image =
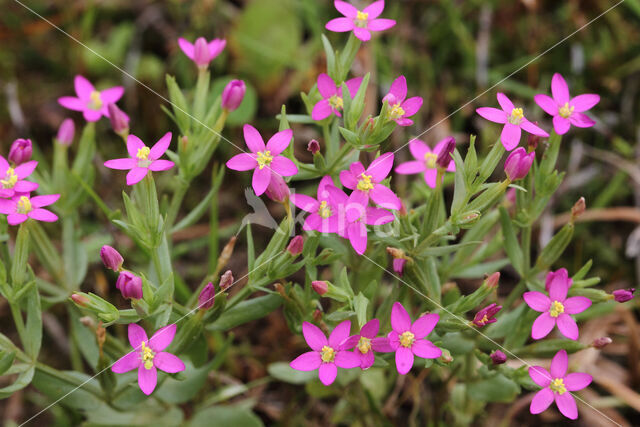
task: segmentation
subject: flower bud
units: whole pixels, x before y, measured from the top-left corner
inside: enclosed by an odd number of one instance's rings
[[[304,240],[303,236],[299,235],[297,235],[292,239],[286,249],[292,256],[296,256],[302,253],[304,245]]]
[[[32,155],[33,150],[32,143],[30,139],[24,139],[16,139],[12,144],[8,156],[8,160],[13,163],[17,166],[30,160]]]
[[[538,145],[541,138],[538,135],[530,134],[529,133],[527,142],[528,148],[528,152],[532,152],[535,151]],[[536,125],[537,125],[537,122],[532,122]]]
[[[500,277],[500,273],[499,272],[495,272],[486,278],[485,281],[487,287],[492,288],[497,288]]]
[[[221,271],[222,269],[228,262],[233,253],[235,245],[237,239],[236,236],[232,236],[228,242],[224,247],[219,257],[217,265],[217,271]]]
[[[80,323],[86,327],[93,329],[96,327],[95,321],[92,317],[88,316],[84,316],[79,319]]]
[[[576,218],[580,216],[586,209],[586,204],[585,199],[584,197],[580,197],[580,198],[573,206],[571,210],[571,212],[572,222]]]
[[[319,309],[315,309],[313,313],[313,318],[314,322],[318,323],[322,319],[323,313]]]
[[[454,360],[452,356],[451,355],[450,351],[446,349],[442,349],[442,353],[441,355],[438,359],[439,362],[446,364],[450,364]]]
[[[436,161],[438,168],[442,169],[446,169],[453,160],[452,156],[451,156],[454,151],[456,146],[456,142],[453,137],[449,137],[445,139],[445,143],[444,145],[438,154]]]
[[[114,271],[120,271],[122,267],[123,262],[123,258],[116,249],[108,245],[104,245],[100,251],[100,256],[105,267],[110,269]]]
[[[290,190],[283,178],[279,174],[272,173],[270,181],[265,193],[271,200],[281,203],[285,203],[289,199],[290,195]]]
[[[394,259],[393,262],[393,268],[394,272],[401,276],[403,275],[403,271],[406,263],[408,261],[405,259]]]
[[[245,95],[246,90],[246,86],[243,80],[231,80],[226,86],[223,91],[221,97],[221,103],[223,108],[229,111],[233,111],[237,109],[241,104]]]
[[[215,296],[215,291],[214,286],[210,281],[201,291],[198,297],[198,308],[202,310],[206,310],[211,308],[214,304]]]
[[[635,288],[631,288],[627,289],[620,289],[613,292],[612,294],[615,300],[616,301],[622,303],[630,300],[633,299],[633,293],[635,292]]]
[[[107,107],[110,121],[113,131],[119,135],[124,136],[128,135],[129,129],[129,122],[130,120],[127,114],[122,111],[117,105],[113,103],[109,103]]]
[[[480,310],[475,316],[473,322],[474,326],[482,327],[488,324],[494,323],[498,320],[493,317],[501,310],[502,306],[498,306],[494,303]]]
[[[490,355],[490,357],[494,365],[497,365],[505,363],[507,359],[507,357],[503,352],[499,350],[494,350]]]
[[[142,279],[130,272],[126,271],[121,271],[116,283],[116,288],[119,289],[122,295],[126,299],[140,299],[143,297],[142,284]]]
[[[518,147],[506,159],[504,167],[505,172],[509,180],[513,181],[524,178],[528,173],[533,163],[535,156],[535,152],[527,153],[523,147]]]
[[[73,141],[75,133],[75,125],[72,119],[68,118],[62,122],[60,126],[56,137],[56,141],[60,144],[66,146],[70,146]]]
[[[612,339],[608,337],[601,337],[596,339],[592,342],[591,346],[597,349],[602,349],[607,346],[607,345],[612,343]]]
[[[86,296],[79,294],[74,293],[71,296],[72,301],[77,305],[81,307],[87,307],[89,300]]]
[[[317,293],[322,296],[323,295],[327,293],[328,289],[328,283],[325,281],[312,281],[312,287],[316,293]]]
[[[307,146],[307,151],[308,151],[315,155],[320,149],[320,145],[318,141],[314,139],[310,140]]]
[[[234,278],[231,270],[227,270],[221,277],[219,287],[224,291],[228,289],[232,286],[234,282]]]
[[[207,42],[205,38],[199,37],[194,44],[194,54],[193,61],[201,68],[206,68],[211,60],[210,50]]]

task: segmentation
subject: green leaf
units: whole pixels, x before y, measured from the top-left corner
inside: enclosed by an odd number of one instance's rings
[[[317,378],[317,372],[313,371],[301,371],[295,370],[288,365],[290,364],[283,362],[271,363],[267,368],[269,375],[280,381],[291,384],[298,384],[296,385],[304,384]]]
[[[476,382],[467,384],[467,394],[474,400],[486,402],[511,402],[520,391],[520,387],[512,380],[501,374],[498,374],[493,377]]]
[[[40,300],[40,296],[36,287],[34,286],[30,292],[27,299],[27,305],[26,309],[27,313],[26,328],[26,335],[27,341],[24,345],[25,351],[33,360],[37,359],[41,347],[42,339],[42,316]]]
[[[327,37],[323,34],[321,34],[321,38],[325,54],[327,65],[328,74],[333,78],[337,78],[337,71],[336,67],[335,54],[334,50],[330,42]]]
[[[248,322],[262,318],[277,309],[282,303],[282,297],[278,294],[272,294],[270,295],[262,296],[241,302],[224,312],[219,319],[206,327],[207,330],[213,331],[217,330],[221,331],[225,331]]]
[[[367,73],[363,79],[359,88],[355,96],[352,93],[353,100],[351,104],[351,107],[346,116],[346,127],[350,129],[355,129],[357,123],[361,116],[364,109],[365,103],[365,96],[367,89],[370,76],[370,73]]]
[[[213,406],[200,411],[195,414],[188,424],[188,427],[209,427],[213,424],[223,426],[260,427],[264,425],[260,419],[254,413],[247,409],[237,406]]]
[[[524,264],[525,262],[522,250],[516,237],[512,222],[506,209],[502,206],[499,208],[500,216],[500,221],[504,237],[505,251],[512,263],[515,270],[522,276],[524,275]]]
[[[166,82],[169,96],[176,121],[181,133],[185,135],[189,132],[191,120],[189,112],[189,108],[185,97],[173,76],[166,74]]]
[[[361,328],[367,321],[367,309],[369,301],[361,292],[354,298],[354,306],[359,325]]]
[[[29,385],[34,377],[35,369],[32,365],[28,369],[20,373],[16,380],[10,385],[0,389],[0,399],[4,399],[10,396],[17,391],[22,389]]]
[[[3,375],[11,366],[12,365],[15,358],[15,352],[11,351],[11,352],[2,351],[1,353],[0,351],[0,375]]]

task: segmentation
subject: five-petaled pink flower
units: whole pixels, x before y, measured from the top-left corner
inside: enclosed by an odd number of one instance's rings
[[[401,303],[395,302],[392,308],[391,317],[391,321],[392,331],[388,333],[389,344],[392,350],[396,353],[395,357],[397,370],[402,375],[407,374],[412,368],[414,361],[414,355],[422,358],[433,359],[440,357],[442,354],[442,350],[434,345],[431,341],[425,339],[432,331],[439,320],[439,315],[434,313],[427,314],[421,317],[412,323],[409,315]]]
[[[298,208],[310,213],[305,220],[303,230],[314,230],[323,233],[334,233],[338,232],[339,223],[338,216],[341,207],[336,204],[326,189],[327,186],[335,186],[331,177],[327,175],[322,178],[318,186],[317,193],[317,200],[311,197],[300,193],[291,194],[291,200]]]
[[[501,134],[501,141],[504,147],[507,151],[511,151],[519,144],[521,137],[521,131],[523,130],[537,136],[546,137],[550,135],[539,127],[525,118],[522,108],[516,108],[509,98],[502,93],[497,93],[497,99],[502,109],[487,107],[483,107],[476,109],[477,113],[484,118],[492,122],[505,124]]]
[[[193,44],[183,38],[179,38],[178,41],[179,46],[186,56],[190,59],[200,68],[206,68],[212,60],[216,58],[224,49],[226,45],[226,40],[222,39],[214,39],[209,42],[208,43],[204,37],[199,37]]]
[[[297,174],[298,169],[294,162],[285,156],[280,155],[287,147],[291,141],[292,137],[292,129],[286,129],[278,132],[271,137],[265,146],[263,139],[258,131],[251,125],[245,124],[243,128],[246,145],[250,149],[251,153],[243,153],[236,155],[229,160],[226,164],[228,168],[239,171],[254,170],[252,181],[252,186],[256,195],[262,195],[266,190],[271,180],[272,173],[278,174],[282,176],[291,176]]]
[[[448,142],[452,137],[447,137],[437,143],[432,151],[427,144],[420,140],[414,139],[409,142],[409,149],[415,160],[402,163],[396,167],[395,171],[399,174],[414,174],[424,172],[424,179],[428,186],[432,188],[436,187],[438,168],[436,161],[440,152],[447,146]],[[455,172],[455,163],[452,158],[446,170],[449,172]]]
[[[413,124],[412,120],[408,118],[416,114],[422,105],[423,99],[417,96],[406,99],[407,93],[407,85],[405,76],[400,76],[392,83],[388,94],[383,99],[383,101],[387,101],[389,107],[388,116],[389,120],[394,120],[399,126],[409,126]]]
[[[59,218],[54,213],[41,207],[50,205],[56,202],[60,196],[59,194],[35,196],[31,197],[26,194],[15,195],[12,199],[0,199],[0,213],[7,215],[7,220],[10,225],[17,225],[25,221],[30,218],[45,222],[55,222]]]
[[[369,202],[369,196],[377,204],[383,208],[399,210],[401,207],[401,201],[392,190],[380,183],[387,177],[393,165],[394,156],[393,153],[384,153],[373,161],[366,170],[360,161],[350,164],[349,170],[343,170],[340,174],[340,179],[343,185],[353,191],[349,197],[349,204],[359,204],[366,207]],[[347,213],[347,221],[353,221],[357,216],[357,210],[353,210]]]
[[[550,367],[550,372],[539,366],[533,366],[529,368],[529,374],[532,380],[543,389],[536,393],[531,402],[529,411],[533,414],[538,414],[546,410],[554,400],[560,412],[566,417],[574,420],[578,418],[578,412],[575,400],[571,393],[585,388],[591,383],[592,379],[591,375],[584,373],[573,373],[567,374],[568,364],[568,358],[566,350],[562,349],[553,358]]]
[[[322,120],[333,114],[341,118],[341,111],[343,107],[343,99],[342,88],[336,85],[332,78],[323,72],[318,76],[317,83],[317,87],[323,99],[314,105],[312,112],[312,118],[317,121]],[[345,81],[345,83],[350,93],[350,97],[354,98],[359,89],[363,78],[359,77]]]
[[[337,375],[337,367],[348,369],[360,366],[360,359],[356,354],[350,351],[357,341],[349,339],[351,322],[347,320],[337,325],[330,335],[328,340],[322,331],[316,326],[308,322],[303,322],[302,331],[305,339],[312,351],[304,353],[293,360],[290,364],[291,368],[301,371],[312,371],[318,369],[319,378],[322,383],[327,386],[333,383]]]
[[[149,395],[154,391],[157,383],[157,369],[169,373],[175,373],[183,371],[185,367],[184,363],[176,356],[170,353],[163,351],[170,345],[174,338],[176,331],[176,325],[173,324],[160,328],[149,340],[144,329],[136,324],[131,323],[128,327],[128,335],[129,341],[134,350],[122,357],[112,365],[111,370],[116,373],[125,373],[137,368],[138,370],[138,383],[141,390],[144,394]]]
[[[380,327],[380,323],[378,319],[374,318],[363,325],[360,331],[360,334],[352,337],[356,340],[357,344],[354,349],[354,353],[360,360],[360,367],[363,371],[369,368],[375,363],[375,357],[374,352],[389,352],[393,351],[389,344],[388,337],[377,337]]]
[[[174,165],[173,161],[159,159],[166,151],[170,144],[172,136],[172,132],[168,132],[149,149],[136,135],[129,135],[127,138],[127,149],[130,157],[110,160],[106,161],[104,165],[109,168],[119,170],[130,170],[127,175],[126,179],[127,185],[133,185],[143,180],[149,171],[163,171],[171,169]]]
[[[36,190],[39,185],[34,182],[26,181],[23,179],[31,174],[37,165],[37,161],[28,161],[13,168],[4,157],[0,156],[0,198],[11,198],[17,193],[28,193]]]
[[[593,126],[596,122],[583,113],[597,104],[601,100],[598,94],[582,94],[571,99],[568,86],[565,80],[559,73],[555,73],[552,78],[551,87],[552,97],[545,94],[534,95],[534,99],[540,108],[553,117],[553,122],[554,128],[557,134],[562,135],[568,132],[572,124],[577,127],[586,128]]]
[[[57,99],[60,105],[70,110],[83,112],[84,117],[87,121],[92,122],[98,121],[103,116],[109,118],[108,104],[117,102],[122,96],[124,92],[124,88],[120,86],[109,88],[102,91],[96,90],[92,84],[83,76],[77,75],[74,80],[74,84],[77,97],[64,96]]]
[[[390,19],[378,19],[384,8],[384,1],[380,0],[373,3],[368,6],[361,11],[352,5],[346,2],[336,0],[334,4],[336,8],[344,17],[336,18],[329,21],[326,25],[326,29],[336,32],[344,32],[353,31],[354,35],[362,41],[367,41],[371,39],[371,31],[384,31],[394,26],[397,21]]]
[[[576,296],[567,298],[567,294],[570,284],[569,280],[561,275],[555,274],[553,280],[548,281],[548,292],[549,296],[537,291],[524,292],[523,297],[526,303],[534,310],[542,313],[533,323],[531,335],[533,339],[541,339],[548,335],[557,324],[558,328],[563,335],[570,339],[577,340],[579,336],[579,331],[576,322],[570,315],[580,313],[590,307],[592,303],[589,298],[582,296]]]

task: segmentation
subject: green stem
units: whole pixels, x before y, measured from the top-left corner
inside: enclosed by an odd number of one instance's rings
[[[522,278],[520,281],[508,296],[502,305],[505,311],[509,310],[512,305],[519,297],[525,289],[526,285],[526,281]]]
[[[216,271],[218,262],[219,252],[219,232],[218,191],[219,187],[211,199],[209,213],[210,221],[209,219],[210,229],[208,238],[209,246],[209,252],[208,273],[212,273]],[[215,166],[212,171],[211,184],[214,188],[220,185],[217,179],[217,169]]]
[[[25,223],[28,227],[30,236],[33,243],[33,249],[39,259],[47,270],[53,277],[55,282],[64,288],[64,270],[63,272],[64,265],[62,260],[59,255],[58,251],[53,244],[40,224],[36,221],[30,220]]]
[[[351,67],[361,44],[361,41],[351,33],[348,40],[346,45],[340,56],[339,63],[339,75],[337,80],[340,82],[344,81]]]
[[[200,67],[199,71],[195,89],[194,101],[193,108],[193,113],[196,118],[200,120],[204,119],[204,115],[210,80],[209,70],[201,68]]]
[[[189,181],[183,179],[179,179],[178,187],[176,188],[171,201],[169,208],[167,212],[165,228],[168,230],[171,230],[177,217],[179,209],[189,187]]]
[[[325,169],[324,175],[332,175],[334,171],[344,159],[350,155],[353,151],[353,147],[348,144],[344,144],[340,149],[333,160],[331,164]]]
[[[28,342],[28,338],[25,325],[20,308],[19,309],[19,304],[14,302],[10,302],[9,304],[14,322],[21,342],[24,349],[27,342]]]

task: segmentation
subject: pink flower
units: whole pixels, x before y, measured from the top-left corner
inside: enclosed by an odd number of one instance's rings
[[[532,165],[535,158],[535,152],[527,153],[523,147],[519,147],[512,152],[510,154],[505,161],[504,169],[507,176],[510,181],[518,180],[526,177]]]
[[[349,170],[340,171],[340,180],[345,187],[354,190],[349,197],[349,204],[359,204],[366,207],[369,202],[369,197],[382,208],[399,210],[401,207],[401,201],[387,186],[380,184],[388,175],[393,165],[393,161],[394,157],[393,153],[384,153],[373,161],[365,171],[361,162],[355,162],[351,164]],[[353,221],[357,212],[352,210],[352,214],[347,213],[347,221]]]
[[[149,340],[146,333],[142,327],[132,323],[128,327],[128,335],[129,341],[134,350],[122,357],[114,363],[111,369],[114,373],[125,373],[137,368],[138,370],[138,383],[141,390],[144,394],[149,395],[154,391],[157,383],[157,369],[169,373],[176,373],[185,370],[185,365],[179,358],[172,354],[163,351],[170,345],[174,338],[176,331],[176,325],[172,324],[159,329]]]
[[[359,366],[363,371],[369,368],[375,363],[375,357],[374,352],[390,352],[394,350],[390,347],[388,337],[376,337],[379,331],[379,320],[375,318],[364,324],[360,331],[360,334],[353,337],[357,339],[357,344],[354,350],[354,354],[359,358],[360,362]]]
[[[215,290],[214,286],[212,282],[208,282],[208,284],[203,288],[198,297],[198,308],[202,310],[207,310],[213,307],[215,300]]]
[[[271,180],[272,172],[284,176],[291,176],[297,174],[298,169],[294,162],[288,158],[280,155],[287,147],[291,141],[292,137],[292,130],[288,129],[278,132],[271,137],[266,145],[258,131],[252,125],[246,124],[243,126],[245,142],[252,153],[243,153],[233,156],[226,164],[227,167],[234,170],[241,171],[254,170],[252,182],[253,189],[258,196],[263,194],[266,190]]]
[[[620,302],[620,303],[628,301],[632,299],[633,299],[633,293],[635,292],[635,288],[630,288],[628,289],[619,289],[612,292],[612,294],[616,302]]]
[[[428,186],[432,188],[436,188],[437,170],[438,166],[436,162],[439,154],[447,145],[451,137],[447,137],[436,144],[432,151],[427,144],[420,140],[414,139],[409,142],[409,148],[411,153],[416,160],[402,163],[396,167],[395,171],[399,174],[414,174],[424,172],[424,179]],[[452,158],[446,170],[447,172],[455,172],[455,164]]]
[[[406,259],[402,258],[394,258],[392,263],[394,272],[401,276],[403,275],[404,268],[407,261]]]
[[[100,251],[100,256],[103,263],[105,267],[114,271],[121,271],[124,260],[121,254],[114,248],[108,245],[103,245]]]
[[[72,144],[75,134],[75,125],[72,119],[68,118],[61,123],[57,133],[56,141],[61,144],[65,146],[69,146]]]
[[[319,378],[322,383],[327,386],[333,383],[337,375],[337,367],[348,369],[360,366],[360,359],[353,352],[349,351],[355,344],[354,340],[349,340],[349,336],[351,324],[350,321],[346,320],[337,325],[330,335],[328,340],[322,331],[316,326],[308,322],[303,322],[302,331],[305,339],[312,351],[304,353],[293,360],[290,364],[291,368],[301,371],[312,371],[318,369]]]
[[[123,298],[128,299],[133,299],[137,300],[143,298],[143,283],[141,278],[128,271],[121,271],[116,282],[116,287],[121,293]]]
[[[399,126],[409,126],[413,124],[413,121],[407,117],[411,117],[418,112],[424,100],[420,97],[412,97],[406,100],[407,88],[406,78],[401,75],[392,83],[388,94],[383,99],[383,101],[387,101],[389,106],[388,118],[395,121]]]
[[[31,158],[33,150],[33,145],[31,139],[24,139],[20,138],[15,140],[11,145],[8,157],[9,162],[11,162],[16,166],[20,165],[29,161]]]
[[[276,202],[285,203],[288,198],[290,198],[291,194],[290,190],[287,184],[281,176],[272,172],[271,179],[265,193],[267,197]]]
[[[553,117],[553,122],[554,128],[557,134],[562,135],[568,132],[572,124],[577,127],[586,128],[593,126],[596,122],[583,113],[597,104],[601,100],[598,94],[582,94],[570,99],[568,86],[565,80],[559,73],[555,73],[552,78],[551,89],[553,98],[545,94],[534,95],[534,99],[540,108]]]
[[[173,161],[159,159],[166,151],[170,144],[172,136],[172,132],[168,132],[149,149],[136,135],[129,135],[127,138],[127,149],[130,157],[110,160],[106,161],[104,165],[109,168],[119,170],[130,170],[127,175],[126,179],[127,185],[133,185],[143,180],[149,171],[162,171],[171,169],[174,165]]]
[[[233,111],[237,109],[241,104],[245,95],[246,90],[246,86],[243,80],[231,80],[225,87],[221,95],[221,104],[223,108],[229,111]]]
[[[320,181],[317,192],[317,199],[298,193],[291,195],[291,201],[298,208],[310,213],[305,220],[303,230],[314,230],[323,233],[337,233],[339,228],[338,214],[341,207],[337,205],[326,189],[327,186],[334,186],[331,176],[326,176]]]
[[[332,19],[325,25],[326,29],[336,32],[344,32],[353,31],[354,35],[362,41],[368,41],[371,37],[371,31],[381,31],[386,30],[392,27],[396,24],[396,20],[386,19],[378,19],[384,8],[384,0],[376,1],[360,11],[351,4],[341,1],[336,0],[334,4],[336,8],[344,17]]]
[[[186,56],[190,59],[200,68],[206,68],[212,60],[216,58],[224,49],[226,45],[226,40],[222,39],[214,39],[209,42],[208,43],[204,37],[199,37],[194,44],[192,44],[184,38],[179,38],[178,41],[179,46]]]
[[[577,340],[579,336],[577,324],[570,314],[578,314],[590,307],[592,303],[587,297],[577,296],[567,298],[567,293],[570,286],[570,281],[557,272],[553,276],[549,283],[548,292],[549,296],[537,291],[524,292],[523,297],[528,306],[534,310],[542,313],[533,323],[531,335],[533,339],[541,339],[548,335],[557,324],[558,328],[563,335],[570,339]]]
[[[498,93],[497,98],[502,110],[489,107],[482,107],[475,110],[479,115],[488,120],[494,122],[504,124],[501,136],[501,141],[506,150],[510,151],[516,147],[519,143],[521,138],[521,129],[532,134],[548,138],[549,134],[525,118],[522,108],[515,108],[513,104],[507,96],[502,93]]]
[[[591,375],[584,373],[573,373],[567,374],[568,362],[568,358],[566,350],[559,350],[553,358],[550,367],[550,372],[539,366],[533,366],[529,368],[529,374],[532,380],[543,389],[536,393],[530,405],[530,412],[533,414],[538,414],[546,410],[554,400],[560,412],[566,417],[574,420],[578,418],[578,412],[576,403],[574,398],[570,392],[577,391],[586,388],[591,383],[592,379]]]
[[[0,199],[0,213],[7,215],[7,220],[10,225],[17,225],[25,221],[29,218],[45,222],[55,222],[59,218],[54,213],[41,207],[50,205],[56,202],[60,196],[59,194],[37,196],[33,197],[24,194],[17,196],[12,199]]]
[[[567,269],[563,268],[554,271],[549,271],[545,279],[545,289],[548,293],[551,283],[557,281],[563,283],[567,283],[569,289],[573,283],[573,279],[569,277]]]
[[[341,118],[341,111],[343,107],[342,88],[336,85],[332,78],[323,72],[318,76],[317,83],[317,87],[323,99],[314,105],[312,112],[312,118],[317,121],[322,120],[333,114]],[[362,82],[362,78],[358,77],[346,81],[345,83],[349,91],[352,98],[355,96]]]
[[[75,89],[77,97],[71,97],[67,96],[59,98],[58,101],[61,106],[74,111],[82,111],[85,119],[90,122],[94,122],[99,120],[103,116],[109,118],[109,113],[107,107],[108,104],[117,102],[122,96],[124,92],[124,88],[120,86],[114,87],[101,91],[97,91],[91,83],[83,76],[77,75],[74,81]]]
[[[498,306],[494,303],[493,303],[477,312],[474,318],[473,322],[476,326],[481,327],[491,323],[495,323],[497,320],[494,316],[501,310],[502,306]]]
[[[15,167],[11,167],[8,161],[4,157],[0,156],[0,198],[11,198],[18,193],[28,193],[36,190],[39,186],[36,182],[25,181],[24,178],[28,177],[34,170],[39,162],[35,161],[28,161]]]
[[[411,369],[414,362],[414,355],[423,358],[434,359],[442,356],[442,350],[434,345],[431,341],[425,339],[432,331],[439,320],[439,315],[434,313],[427,314],[421,317],[412,323],[409,315],[401,303],[395,302],[392,308],[391,317],[391,322],[392,330],[388,335],[389,343],[392,350],[396,353],[395,357],[397,370],[399,374],[406,375]]]

